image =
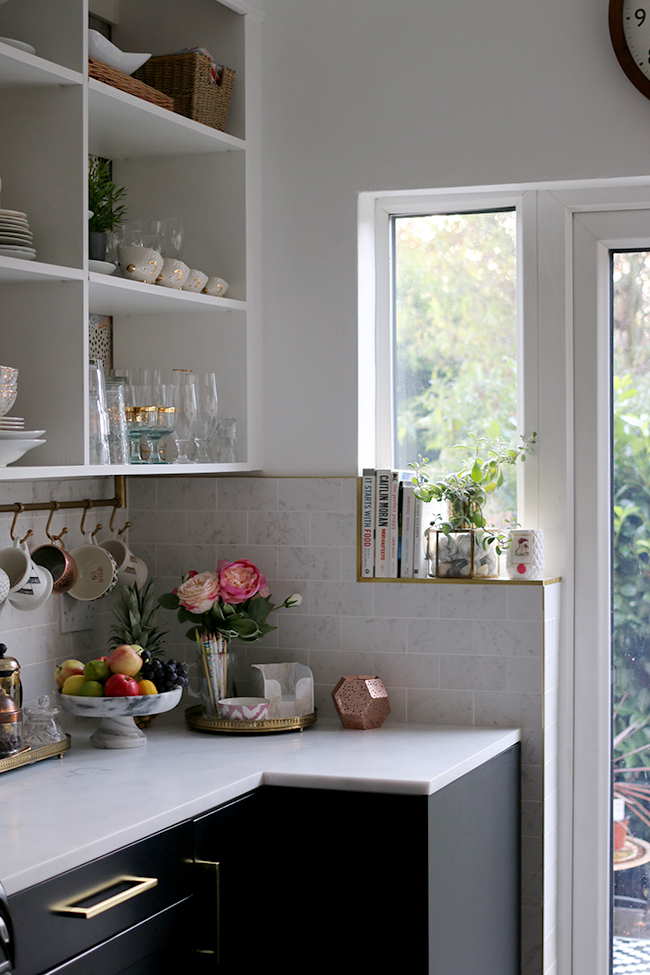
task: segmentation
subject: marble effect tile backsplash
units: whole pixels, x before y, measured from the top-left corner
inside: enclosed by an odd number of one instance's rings
[[[555,846],[551,810],[554,801],[555,709],[560,586],[356,583],[356,482],[355,478],[167,477],[129,477],[127,487],[130,547],[147,563],[158,594],[176,587],[184,571],[213,569],[220,558],[250,557],[265,575],[276,603],[295,591],[304,597],[300,607],[275,613],[269,621],[278,627],[261,642],[241,648],[240,663],[300,661],[314,672],[316,705],[321,716],[335,716],[330,692],[342,674],[379,674],[389,691],[392,721],[522,727],[523,975],[550,970],[552,932],[542,910],[551,897],[541,878],[552,875]],[[21,662],[26,700],[51,690],[54,664],[68,657],[89,658],[107,645],[113,596],[93,604],[94,628],[63,634],[59,625],[61,597],[55,597],[34,613],[19,613],[6,602],[0,609],[0,639]],[[113,496],[112,478],[36,483],[29,485],[0,484],[0,502]],[[160,619],[169,631],[168,655],[193,659],[193,647],[172,614],[161,610]],[[54,515],[53,531],[68,525],[67,548],[80,543],[80,511]],[[46,513],[20,516],[19,529],[34,528],[36,542],[45,542]],[[0,515],[1,548],[8,545],[12,514]],[[86,525],[108,524],[110,510],[91,510]],[[542,963],[542,943],[548,944]]]

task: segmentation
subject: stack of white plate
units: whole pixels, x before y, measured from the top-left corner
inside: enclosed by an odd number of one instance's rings
[[[36,251],[33,246],[33,236],[25,213],[0,208],[0,255],[19,258],[32,261],[36,256]]]
[[[46,430],[25,431],[24,426],[25,422],[23,418],[8,416],[0,417],[0,467],[5,467],[19,459],[28,451],[47,442],[43,439],[40,439]]]

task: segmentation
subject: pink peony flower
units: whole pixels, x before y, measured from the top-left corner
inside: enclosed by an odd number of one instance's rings
[[[190,612],[197,614],[203,614],[209,612],[220,594],[219,574],[210,572],[194,573],[186,575],[185,580],[176,591],[181,605]]]
[[[266,587],[266,579],[252,562],[246,559],[241,559],[230,563],[225,560],[220,560],[218,564],[219,581],[221,590],[221,598],[226,603],[234,604],[243,602],[251,598]]]

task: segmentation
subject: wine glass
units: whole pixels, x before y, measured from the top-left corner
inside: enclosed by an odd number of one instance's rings
[[[197,417],[194,437],[198,452],[195,463],[210,463],[211,459],[209,455],[209,441],[216,429],[218,417],[218,397],[215,372],[198,375],[196,384],[197,398]]]
[[[177,420],[179,387],[173,384],[161,384],[153,388],[153,395],[156,408],[156,421],[154,429],[148,434],[152,447],[148,463],[153,464],[167,463],[160,458],[159,444],[162,437],[173,433]]]
[[[196,375],[187,370],[174,369],[172,374],[174,383],[178,389],[178,411],[176,421],[176,427],[173,435],[178,449],[178,455],[176,463],[190,463],[187,453],[188,447],[193,436],[197,417],[197,410]]]
[[[131,446],[130,459],[130,464],[141,464],[146,462],[141,458],[140,443],[145,436],[149,436],[156,427],[157,413],[156,407],[152,403],[152,392],[151,387],[140,385],[126,385],[125,390],[125,410],[128,434]]]

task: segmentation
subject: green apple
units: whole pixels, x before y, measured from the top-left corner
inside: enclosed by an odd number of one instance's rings
[[[79,689],[76,693],[80,696],[100,697],[104,696],[104,690],[103,686],[99,681],[93,680],[86,680],[84,684]]]
[[[84,675],[88,681],[104,683],[110,676],[110,671],[106,662],[100,659],[95,659],[87,663],[84,668]]]

